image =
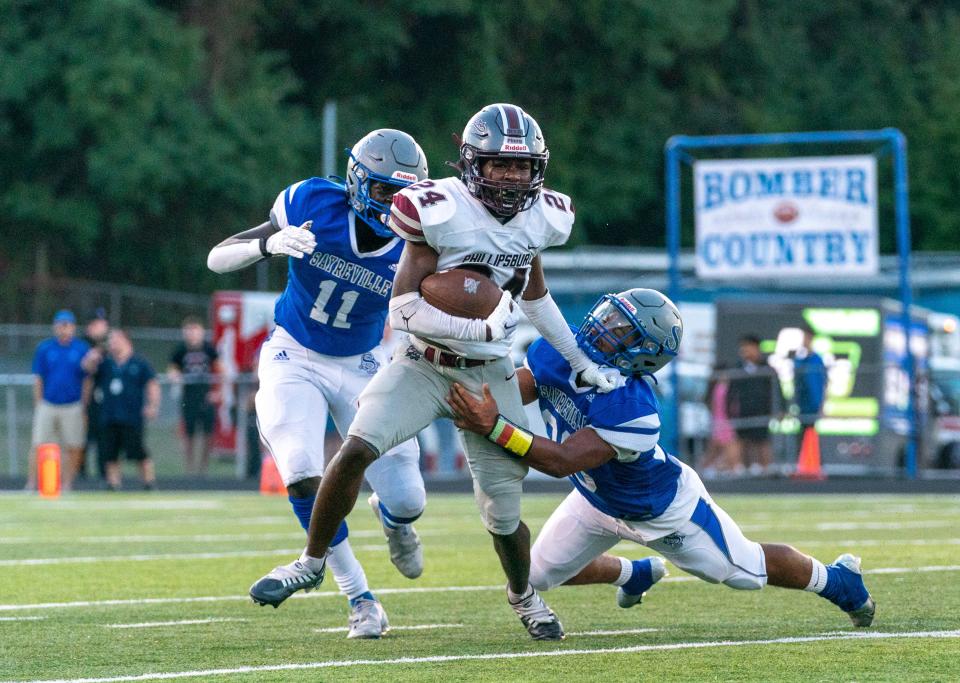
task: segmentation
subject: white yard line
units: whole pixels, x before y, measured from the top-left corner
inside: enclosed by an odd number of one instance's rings
[[[163,680],[277,671],[294,671],[365,666],[377,667],[470,661],[524,659],[576,656],[627,654],[655,651],[673,651],[677,650],[815,643],[827,641],[901,639],[960,638],[960,630],[946,631],[925,631],[894,633],[886,632],[851,632],[842,634],[776,638],[763,640],[684,642],[605,648],[560,649],[541,651],[507,652],[467,655],[445,655],[383,659],[338,660],[303,663],[292,663],[186,671],[149,673],[108,677],[23,681],[18,683],[119,683],[131,681]]]
[[[247,595],[230,595],[226,596],[207,596],[168,598],[146,598],[17,604],[0,604],[0,612],[85,607],[97,607],[160,604],[175,604],[244,601],[251,600]],[[382,588],[376,589],[376,594],[420,594],[457,592],[504,591],[504,585],[494,585]],[[918,567],[894,567],[866,569],[864,574],[903,574],[915,572],[949,572],[960,571],[960,565],[935,565]],[[299,592],[290,599],[305,599],[334,597],[343,595],[337,591],[315,591],[308,593]],[[661,582],[687,582],[700,581],[696,577],[684,575],[666,577]]]
[[[82,556],[51,558],[26,558],[10,560],[0,560],[0,567],[39,566],[74,564],[91,564],[111,562],[141,562],[183,560],[209,560],[214,559],[268,557],[282,555],[298,556],[302,551],[302,547],[297,548],[191,553],[173,553],[97,556]],[[383,544],[365,544],[352,546],[355,552],[380,551],[387,547],[385,540]]]
[[[172,598],[148,598],[82,601],[0,605],[0,611],[13,611],[37,609],[59,609],[63,608],[169,604],[251,601],[248,595],[231,595],[227,596],[207,596]],[[505,591],[504,585],[486,586],[451,586],[431,587],[385,588],[376,589],[377,594],[405,594],[490,591],[490,590]],[[338,591],[316,591],[308,593],[299,592],[289,599],[305,599],[335,597],[344,595]]]
[[[567,636],[605,636],[626,635],[630,635],[657,632],[661,629],[655,628],[638,628],[634,629],[608,630],[597,630],[573,632],[568,632]]]
[[[29,621],[33,621],[46,619],[48,617],[42,616],[19,616],[17,617],[0,617],[0,622],[6,622]]]
[[[191,625],[225,622],[245,622],[249,620],[238,618],[208,618],[206,619],[197,619],[170,621],[154,622],[145,622],[125,624],[108,624],[102,625],[106,628],[121,629],[164,627],[170,626]]]
[[[390,625],[389,631],[414,630],[426,630],[463,628],[464,625],[459,623],[452,623],[448,624],[422,624],[399,626]],[[340,633],[349,631],[347,627],[330,627],[328,628],[315,628],[312,632],[319,633]]]

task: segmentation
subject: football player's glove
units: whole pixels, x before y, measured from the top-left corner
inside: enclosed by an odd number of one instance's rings
[[[491,332],[491,337],[490,341],[497,341],[504,338],[517,325],[517,315],[511,294],[505,290],[495,310],[484,320]]]
[[[316,237],[310,230],[313,221],[307,221],[299,226],[288,226],[268,237],[263,245],[270,255],[285,255],[300,259],[307,255],[312,254],[316,246]]]

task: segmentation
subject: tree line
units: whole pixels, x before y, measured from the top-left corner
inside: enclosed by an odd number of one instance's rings
[[[374,127],[396,127],[412,133],[426,150],[434,177],[454,173],[443,162],[457,159],[454,135],[484,103],[517,102],[541,122],[551,154],[546,183],[574,197],[578,218],[573,244],[663,246],[663,144],[670,135],[899,127],[908,139],[914,248],[955,249],[960,220],[955,204],[960,177],[960,8],[948,1],[875,0],[765,3],[758,0],[581,0],[518,0],[505,4],[486,0],[314,0],[78,0],[67,3],[9,0],[0,4],[0,284],[5,299],[23,281],[43,275],[79,277],[190,291],[253,285],[253,272],[217,277],[204,268],[207,249],[228,235],[263,221],[277,192],[295,180],[320,173],[322,107],[329,99],[338,102],[338,141],[343,148]]]

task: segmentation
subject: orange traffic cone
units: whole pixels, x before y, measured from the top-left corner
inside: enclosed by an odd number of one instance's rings
[[[821,467],[821,463],[818,434],[813,426],[805,427],[796,469],[792,478],[812,480],[822,480],[826,477]]]
[[[39,494],[45,498],[56,498],[60,496],[61,490],[61,453],[59,445],[55,443],[44,443],[37,446],[37,478]]]
[[[286,488],[276,465],[274,458],[270,455],[265,455],[262,459],[261,467],[260,486],[260,493],[263,495],[279,495],[286,494]]]

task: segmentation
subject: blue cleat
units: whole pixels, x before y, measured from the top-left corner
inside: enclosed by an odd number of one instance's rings
[[[647,590],[667,574],[664,560],[659,557],[651,557],[637,561],[633,561],[633,574],[627,584],[619,588],[617,594],[617,604],[623,608],[629,608],[640,603]]]
[[[827,586],[821,594],[835,604],[849,616],[854,626],[859,627],[869,627],[872,623],[875,615],[876,605],[866,588],[862,579],[861,566],[861,559],[850,554],[843,554],[827,567],[828,575]]]

